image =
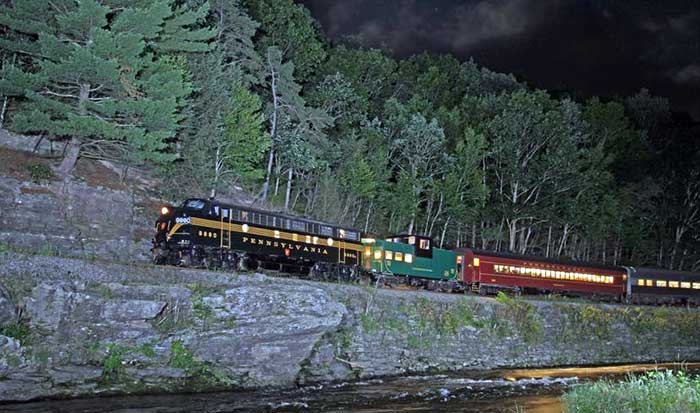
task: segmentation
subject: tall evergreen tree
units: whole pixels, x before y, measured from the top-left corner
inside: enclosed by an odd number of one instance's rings
[[[174,138],[183,118],[182,108],[191,90],[185,62],[176,56],[177,52],[202,52],[210,49],[206,42],[215,34],[212,30],[192,28],[207,14],[206,6],[195,10],[176,6],[174,0],[152,0],[137,2],[82,0],[60,0],[48,2],[31,0],[34,13],[28,13],[27,1],[16,1],[0,10],[0,23],[8,33],[17,32],[28,35],[30,40],[26,41],[8,36],[4,37],[3,47],[32,57],[25,67],[9,66],[3,69],[0,92],[24,98],[12,119],[12,128],[20,132],[43,133],[55,139],[69,140],[68,148],[60,169],[63,175],[69,174],[80,154],[97,158],[114,158],[135,161],[168,162],[177,156],[168,149],[168,142]]]

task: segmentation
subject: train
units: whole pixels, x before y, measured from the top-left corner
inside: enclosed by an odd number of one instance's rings
[[[380,237],[347,227],[291,215],[226,203],[211,199],[189,198],[177,206],[164,204],[156,221],[152,250],[154,263],[193,267],[253,270],[260,268],[305,274],[314,279],[345,281],[351,282],[363,279],[390,284],[404,284],[441,291],[473,293],[484,295],[508,292],[515,294],[554,294],[639,304],[700,305],[700,274],[642,267],[607,265],[464,248],[445,249],[436,247],[431,237],[414,234],[402,234]]]

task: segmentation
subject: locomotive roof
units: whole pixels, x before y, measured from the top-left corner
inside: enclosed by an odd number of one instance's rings
[[[623,266],[609,265],[583,261],[579,261],[560,259],[547,258],[539,256],[517,254],[506,252],[498,252],[469,248],[459,248],[455,251],[471,251],[476,254],[496,257],[539,262],[562,265],[596,268],[600,269],[626,271]]]
[[[190,199],[199,199],[220,206],[231,208],[236,208],[250,212],[269,214],[274,215],[293,220],[302,220],[311,223],[345,229],[347,230],[356,231],[359,235],[363,232],[354,228],[338,225],[301,216],[293,215],[287,213],[269,210],[254,208],[242,205],[227,203],[216,200],[207,200],[199,198],[187,198]]]

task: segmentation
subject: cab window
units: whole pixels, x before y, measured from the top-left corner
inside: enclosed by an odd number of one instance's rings
[[[196,210],[200,210],[204,209],[205,205],[206,205],[204,201],[202,200],[196,199],[186,200],[183,206],[186,208]]]

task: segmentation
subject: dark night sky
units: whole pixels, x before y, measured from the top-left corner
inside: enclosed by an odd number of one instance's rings
[[[320,22],[326,35],[334,41],[349,36],[359,38],[364,45],[389,49],[395,57],[404,57],[424,51],[452,53],[462,61],[472,57],[479,63],[496,71],[512,73],[534,86],[552,90],[568,90],[585,96],[594,95],[605,96],[634,94],[641,88],[648,88],[653,94],[669,98],[674,109],[691,112],[695,119],[700,119],[700,0],[675,1],[649,0],[643,1],[565,0],[297,0],[304,4]]]

